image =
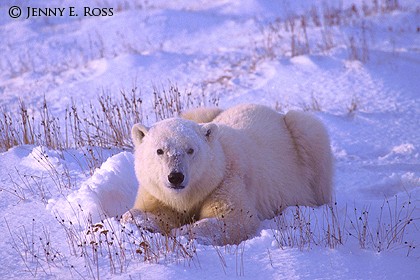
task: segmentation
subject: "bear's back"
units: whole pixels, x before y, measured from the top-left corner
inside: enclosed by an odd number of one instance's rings
[[[254,205],[257,210],[260,219],[272,218],[277,213],[281,211],[296,196],[305,196],[308,192],[303,190],[299,191],[299,186],[306,185],[299,176],[300,172],[296,162],[296,155],[291,139],[284,122],[284,116],[269,108],[261,105],[247,104],[236,106],[224,111],[213,120],[221,126],[221,132],[220,139],[227,155],[241,165],[240,176],[244,177],[246,187],[250,197],[254,197]],[[289,186],[298,186],[294,193],[290,193]]]
[[[221,112],[212,122],[223,124],[235,129],[249,129],[254,130],[259,128],[264,129],[273,125],[276,118],[279,122],[283,116],[269,108],[265,106],[254,104],[241,104]]]

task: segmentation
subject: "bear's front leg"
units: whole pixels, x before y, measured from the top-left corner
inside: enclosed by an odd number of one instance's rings
[[[231,218],[229,214],[225,217],[215,217],[202,219],[192,224],[185,225],[172,231],[172,235],[185,235],[197,240],[200,243],[206,245],[216,245],[221,246],[229,244],[238,244],[243,241],[255,236],[259,223],[259,219],[246,215],[240,217],[235,214],[235,217],[232,216]]]
[[[156,216],[155,215],[151,213],[147,213],[137,209],[132,209],[123,214],[121,221],[124,224],[133,224],[140,228],[144,229],[151,232],[160,232],[161,230],[159,225],[157,221],[158,220]]]
[[[166,206],[154,197],[143,188],[139,188],[134,207],[123,215],[121,222],[124,223],[131,223],[152,232],[169,233],[172,229],[181,226],[180,220],[184,217],[180,213]]]
[[[244,224],[239,224],[225,219],[215,218],[206,218],[191,224],[185,225],[180,228],[178,228],[171,231],[174,236],[181,235],[189,236],[191,239],[195,239],[199,243],[205,245],[213,245],[220,246],[236,244],[248,239],[255,235],[256,228],[250,225],[254,223]]]
[[[217,190],[203,203],[198,221],[189,225],[185,225],[173,234],[179,233],[183,235],[188,235],[192,238],[194,238],[200,243],[215,245],[238,244],[243,241],[255,236],[260,223],[259,219],[248,198],[244,193],[241,187],[241,182],[235,181],[231,181],[232,183]]]

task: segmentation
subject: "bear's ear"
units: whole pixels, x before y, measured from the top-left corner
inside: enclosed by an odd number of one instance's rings
[[[148,128],[143,125],[139,123],[137,124],[135,124],[132,128],[131,134],[134,145],[138,145],[141,144],[143,137],[147,134],[148,130]]]
[[[214,123],[206,123],[201,126],[201,130],[204,135],[209,142],[213,141],[217,136],[218,132],[218,125]]]

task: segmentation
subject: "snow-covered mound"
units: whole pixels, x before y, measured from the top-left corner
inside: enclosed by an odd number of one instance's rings
[[[133,154],[129,152],[122,152],[109,158],[95,171],[93,175],[81,184],[80,188],[71,193],[67,196],[58,200],[50,199],[46,208],[55,214],[59,214],[63,218],[71,220],[75,223],[81,222],[80,212],[82,209],[85,215],[90,215],[93,223],[97,223],[107,217],[115,217],[120,216],[133,206],[137,191],[138,186],[138,182],[134,172],[134,163]]]

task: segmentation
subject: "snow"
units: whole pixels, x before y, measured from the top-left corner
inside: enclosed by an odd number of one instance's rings
[[[58,215],[77,224],[79,215],[75,213],[79,208],[92,215],[92,221],[96,223],[100,222],[104,214],[110,217],[114,217],[122,214],[129,210],[129,205],[134,205],[134,200],[138,184],[134,171],[134,163],[133,154],[128,152],[122,152],[107,159],[102,165],[93,175],[81,184],[80,188],[65,197],[58,200],[49,199],[46,209]]]
[[[159,234],[142,232],[133,227],[120,225],[119,218],[133,204],[138,183],[134,175],[132,151],[94,147],[60,150],[38,145],[20,145],[0,153],[0,237],[1,279],[229,279],[237,277],[248,279],[417,279],[420,274],[419,258],[420,138],[419,22],[417,1],[399,1],[401,8],[391,12],[380,12],[358,19],[354,16],[331,28],[317,27],[310,20],[306,29],[311,52],[291,57],[290,32],[285,31],[285,21],[293,15],[308,15],[314,6],[319,12],[329,7],[345,9],[355,4],[361,14],[363,2],[372,6],[373,1],[269,1],[265,0],[137,1],[30,1],[32,7],[114,7],[113,17],[52,17],[11,19],[7,14],[12,5],[26,7],[28,2],[17,0],[0,3],[0,79],[0,105],[6,113],[19,114],[19,99],[24,101],[30,112],[39,113],[45,95],[53,114],[62,118],[72,102],[87,105],[103,93],[114,95],[138,87],[141,93],[148,127],[155,122],[153,107],[153,88],[165,88],[175,83],[181,92],[188,91],[203,104],[212,105],[212,98],[222,107],[248,102],[264,104],[284,112],[291,109],[309,109],[324,122],[330,133],[335,161],[336,225],[327,207],[288,209],[281,218],[264,222],[257,236],[236,246],[217,247],[200,244],[183,237],[169,240]],[[326,241],[327,230],[343,229],[342,245]],[[356,50],[361,60],[367,50],[368,59],[363,61],[351,59],[351,35],[358,44]],[[293,227],[296,213],[303,214],[303,220],[312,223]],[[308,241],[301,232],[301,228],[313,231]],[[96,162],[84,155],[90,151],[96,154]],[[331,48],[324,47],[328,38],[333,42]],[[364,240],[363,225],[368,231]],[[300,41],[305,35],[297,32]],[[368,50],[362,49],[364,40]],[[363,36],[362,21],[366,29]]]

